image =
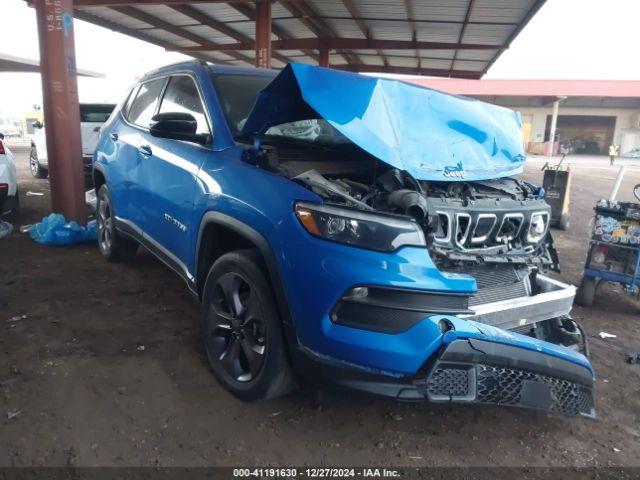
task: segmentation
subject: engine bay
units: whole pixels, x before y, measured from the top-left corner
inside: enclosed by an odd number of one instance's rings
[[[557,256],[548,230],[550,219],[550,206],[545,202],[543,190],[517,178],[507,178],[478,181],[419,181],[406,172],[389,166],[352,144],[335,147],[284,145],[274,142],[245,150],[245,160],[286,177],[306,187],[322,198],[326,204],[397,216],[417,222],[423,230],[431,256],[440,269],[445,271],[458,270],[461,264],[503,264],[558,269]]]

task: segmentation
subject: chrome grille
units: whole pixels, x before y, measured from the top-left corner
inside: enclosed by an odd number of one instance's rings
[[[503,246],[508,243],[516,241],[527,242],[527,232],[530,226],[532,213],[528,212],[476,212],[467,210],[461,211],[450,210],[437,210],[439,224],[434,237],[436,244],[440,246],[454,248],[461,251]],[[549,218],[547,213],[538,211],[533,214],[544,213],[545,233],[548,228]]]

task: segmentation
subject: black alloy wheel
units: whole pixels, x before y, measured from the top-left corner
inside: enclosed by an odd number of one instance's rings
[[[245,249],[226,253],[216,260],[208,273],[203,292],[202,301],[203,306],[201,328],[206,353],[215,376],[224,387],[241,400],[250,401],[270,399],[286,394],[296,386],[295,378],[289,363],[282,323],[274,299],[274,295],[266,276],[261,257],[257,250]]]
[[[212,309],[208,322],[210,336],[211,353],[217,358],[227,374],[237,382],[249,382],[258,376],[264,365],[266,354],[265,324],[262,315],[258,297],[247,281],[239,273],[229,272],[221,276],[214,287]]]

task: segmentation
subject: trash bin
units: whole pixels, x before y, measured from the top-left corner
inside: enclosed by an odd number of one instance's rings
[[[569,169],[560,169],[558,165],[558,168],[544,168],[543,187],[545,191],[545,198],[547,202],[551,207],[551,225],[562,230],[568,229],[570,224],[570,216],[569,207],[571,183],[571,173]]]

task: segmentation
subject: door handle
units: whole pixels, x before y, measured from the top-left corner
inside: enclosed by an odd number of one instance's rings
[[[150,156],[152,155],[152,151],[150,146],[148,145],[143,145],[138,148],[138,149],[140,153],[141,154],[146,157]]]
[[[114,132],[112,133],[110,133],[110,137],[113,142],[114,140],[114,142],[118,140],[118,134]]]

